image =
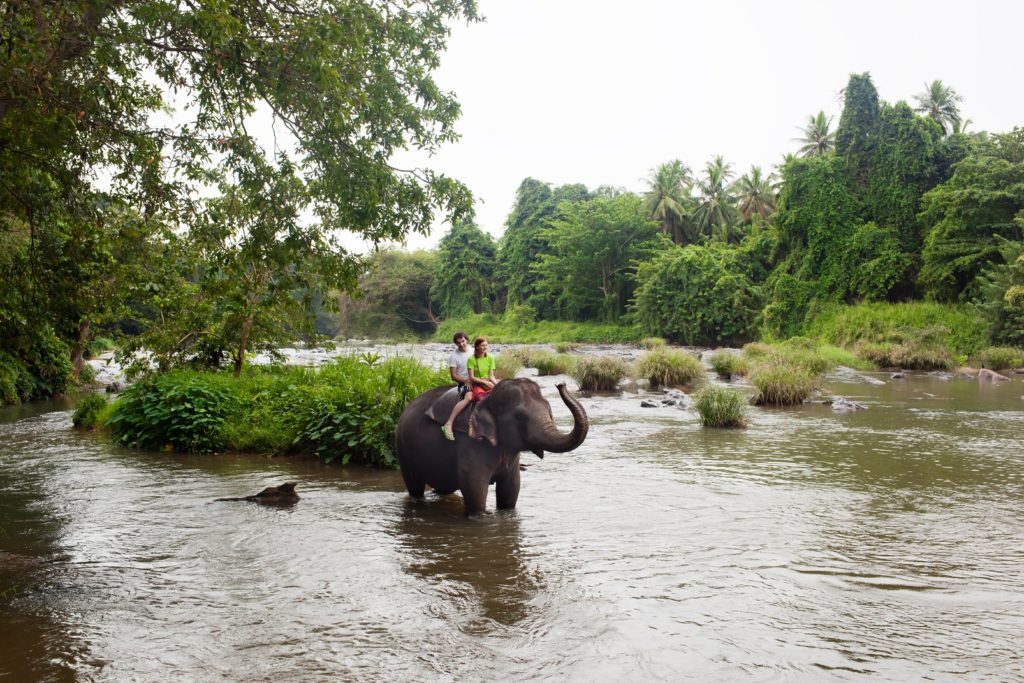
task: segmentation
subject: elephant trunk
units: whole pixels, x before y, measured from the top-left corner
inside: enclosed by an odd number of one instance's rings
[[[583,408],[567,389],[563,382],[557,385],[560,396],[573,415],[574,426],[571,432],[562,434],[552,420],[547,419],[536,425],[536,433],[529,434],[532,445],[540,449],[558,453],[572,451],[582,444],[589,430],[589,423],[588,418]]]

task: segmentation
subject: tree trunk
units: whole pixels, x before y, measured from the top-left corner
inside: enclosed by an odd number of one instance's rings
[[[247,342],[253,321],[254,314],[250,313],[243,322],[241,331],[241,335],[238,349],[234,365],[234,377],[239,377],[242,369]]]
[[[84,366],[84,354],[88,346],[90,327],[90,321],[84,318],[80,323],[78,333],[78,337],[73,347],[71,355],[72,373],[73,378],[77,381]]]

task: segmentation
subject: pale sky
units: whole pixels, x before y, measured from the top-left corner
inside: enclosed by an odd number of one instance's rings
[[[1024,2],[868,1],[864,2],[720,0],[709,4],[650,0],[623,2],[570,0],[478,0],[485,22],[455,27],[436,79],[441,87],[455,92],[464,112],[457,126],[462,138],[422,164],[465,182],[476,197],[477,224],[498,238],[519,184],[528,176],[556,184],[612,185],[640,192],[649,169],[677,157],[697,172],[715,155],[722,154],[739,176],[755,163],[767,169],[800,146],[794,140],[809,116],[823,109],[837,126],[841,107],[840,92],[851,73],[869,71],[883,101],[909,101],[933,79],[940,79],[964,97],[960,113],[973,121],[968,130],[1002,132],[1024,123],[1024,54],[1020,42]],[[448,227],[439,224],[429,238],[410,236],[409,249],[435,246]]]

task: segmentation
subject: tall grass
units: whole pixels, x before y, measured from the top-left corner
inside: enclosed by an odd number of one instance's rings
[[[977,365],[994,370],[1001,370],[1013,368],[1024,367],[1024,348],[1014,347],[988,347],[979,352],[972,361]]]
[[[707,385],[698,391],[694,397],[694,404],[700,417],[702,425],[708,427],[742,427],[746,425],[746,414],[747,398],[739,391],[713,385]]]
[[[785,364],[764,363],[754,367],[749,376],[750,381],[759,391],[752,401],[757,405],[778,405],[783,406],[801,404],[818,385],[818,378],[807,369],[803,367]]]
[[[513,379],[524,366],[521,356],[513,350],[505,351],[500,354],[496,354],[496,362],[495,375],[500,379]]]
[[[703,366],[697,358],[685,351],[666,348],[658,348],[649,352],[639,359],[636,366],[637,376],[648,380],[652,386],[668,386],[689,385],[694,386],[702,384],[705,379],[705,371]]]
[[[582,390],[603,391],[611,391],[616,389],[620,381],[627,376],[628,366],[621,358],[610,356],[602,356],[598,357],[582,357],[577,360],[571,374],[578,383]]]
[[[551,375],[570,374],[575,364],[575,358],[566,354],[558,354],[546,352],[535,354],[531,357],[531,366],[537,368],[539,376]]]
[[[718,350],[709,357],[709,363],[720,378],[729,379],[733,376],[745,376],[749,371],[749,361],[740,354],[735,353],[725,350]]]
[[[342,357],[318,370],[294,367],[252,368],[237,379],[227,373],[180,371],[155,376],[132,386],[118,398],[107,424],[119,444],[143,449],[206,452],[224,450],[315,454],[325,461],[356,462],[385,467],[396,466],[393,448],[394,427],[404,407],[423,390],[449,382],[447,371],[427,368],[408,358],[393,358],[377,363],[354,357]]]

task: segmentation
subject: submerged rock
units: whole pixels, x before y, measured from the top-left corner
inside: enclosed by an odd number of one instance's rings
[[[845,412],[861,410],[866,410],[868,407],[840,396],[832,398],[831,405],[833,411],[841,412]]]
[[[652,400],[645,399],[641,401],[641,407],[648,408],[654,408],[661,407],[661,404]]]
[[[905,379],[906,377],[906,373],[902,371],[898,371],[890,374],[890,379]]]
[[[1011,381],[1010,378],[983,367],[978,373],[977,378],[980,381],[989,381],[996,382]]]
[[[837,366],[833,373],[839,381],[849,382],[859,382],[874,385],[882,385],[886,384],[883,380],[864,374],[852,368],[845,366]]]

